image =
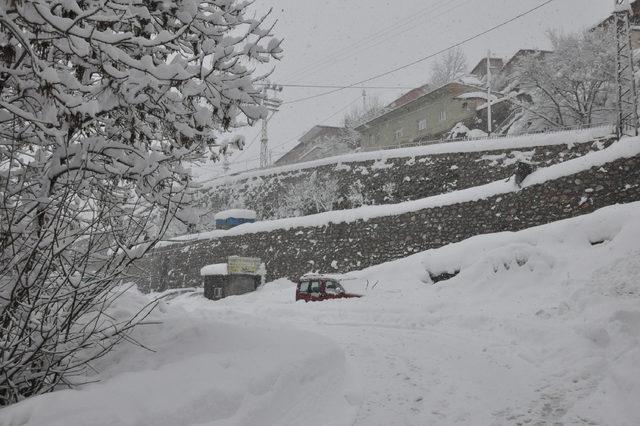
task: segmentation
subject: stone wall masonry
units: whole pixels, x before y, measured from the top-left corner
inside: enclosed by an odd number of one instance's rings
[[[202,285],[199,269],[206,264],[225,262],[228,255],[257,256],[266,262],[268,278],[287,277],[294,279],[307,272],[346,272],[398,259],[414,253],[438,247],[480,234],[519,230],[588,213],[605,206],[640,200],[640,157],[632,157],[541,184],[527,187],[519,191],[475,201],[417,211],[398,215],[316,227],[305,227],[225,237],[160,248],[139,263],[138,283],[143,290],[160,290]]]
[[[541,167],[569,160],[610,145],[612,139],[590,143],[583,143],[572,145],[550,145],[516,150],[510,149],[462,153],[452,153],[388,159],[384,161],[374,160],[326,165],[317,167],[239,180],[208,189],[202,196],[202,210],[213,213],[231,207],[245,207],[258,211],[258,217],[264,220],[274,218],[287,190],[296,183],[308,180],[314,172],[322,179],[335,178],[338,184],[337,202],[332,209],[346,209],[360,206],[350,200],[349,194],[355,191],[361,193],[364,204],[371,205],[391,204],[418,199],[484,184],[511,176],[516,158],[526,157]],[[212,230],[212,217],[204,216],[202,230]]]

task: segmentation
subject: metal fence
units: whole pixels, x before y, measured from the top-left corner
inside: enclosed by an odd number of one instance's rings
[[[511,134],[496,134],[475,138],[455,138],[447,139],[443,138],[439,139],[420,139],[416,141],[391,145],[370,147],[363,148],[362,151],[368,152],[382,150],[387,150],[436,144],[455,142],[476,141],[495,140],[507,138],[515,138],[539,135],[550,135],[582,130],[591,130],[602,129],[603,137],[609,135],[613,135],[617,134],[617,126],[612,124],[593,124],[589,125],[568,126],[560,129],[549,129],[537,131],[533,131]]]

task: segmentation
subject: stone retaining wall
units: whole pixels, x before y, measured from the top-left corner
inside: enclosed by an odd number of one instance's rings
[[[346,209],[358,207],[361,203],[354,203],[350,194],[360,193],[365,205],[391,204],[418,199],[484,184],[511,176],[516,158],[526,157],[539,166],[547,166],[572,159],[608,146],[613,140],[605,140],[596,142],[568,145],[550,145],[516,150],[512,149],[459,153],[439,154],[356,162],[348,162],[237,180],[207,189],[201,198],[203,204],[201,210],[211,212],[211,217],[203,217],[204,226],[200,230],[211,230],[207,223],[213,223],[212,214],[230,207],[242,207],[256,210],[261,220],[274,218],[290,187],[300,182],[309,180],[314,172],[321,180],[337,179],[336,201],[332,209]]]
[[[160,248],[139,263],[139,285],[144,289],[160,290],[201,285],[200,268],[207,264],[224,262],[229,255],[260,257],[266,262],[268,279],[283,277],[295,278],[309,271],[332,272],[346,272],[401,258],[411,254],[462,240],[475,235],[503,231],[515,231],[588,213],[605,206],[640,200],[640,157],[620,160],[570,176],[526,188],[520,191],[496,196],[481,200],[434,208],[394,216],[375,218],[370,220],[247,234],[200,241]]]

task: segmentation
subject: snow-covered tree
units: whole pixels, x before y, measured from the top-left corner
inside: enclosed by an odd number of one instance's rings
[[[516,86],[531,98],[531,102],[522,103],[523,114],[519,124],[530,129],[550,128],[611,121],[614,113],[615,91],[615,70],[616,58],[614,36],[609,29],[599,29],[582,33],[565,35],[556,33],[549,34],[554,51],[544,55],[531,55],[522,59],[518,64],[513,75],[515,80],[511,85]]]
[[[254,86],[253,68],[281,56],[280,41],[273,37],[268,16],[249,14],[250,2],[229,0],[126,1],[78,0],[0,0],[0,352],[0,406],[71,383],[73,376],[89,362],[109,350],[141,317],[118,322],[105,314],[130,263],[152,248],[163,234],[174,214],[186,220],[182,209],[189,200],[190,177],[184,163],[208,156],[225,129],[265,117],[261,91]]]
[[[462,50],[458,49],[452,49],[448,51],[432,65],[430,84],[434,87],[438,87],[446,84],[464,76],[467,72],[468,66],[466,56]]]
[[[347,129],[354,129],[362,124],[363,124],[386,112],[386,108],[381,103],[378,97],[368,97],[365,105],[355,105],[346,113],[343,119],[344,127]]]

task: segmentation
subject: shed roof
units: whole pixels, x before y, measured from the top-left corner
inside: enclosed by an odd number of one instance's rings
[[[217,264],[213,264],[207,265],[201,268],[200,273],[201,276],[222,275],[227,275],[228,273],[227,263],[221,263]]]

